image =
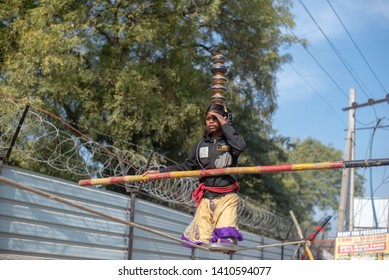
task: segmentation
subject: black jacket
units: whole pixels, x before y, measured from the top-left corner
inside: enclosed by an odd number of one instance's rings
[[[187,159],[183,162],[175,165],[169,166],[166,168],[159,171],[161,172],[181,171],[232,167],[237,166],[239,156],[246,149],[246,144],[242,136],[238,134],[230,124],[224,124],[222,127],[223,134],[218,139],[212,140],[210,136],[200,140],[190,151]],[[221,187],[231,185],[236,181],[236,177],[233,175],[225,175],[221,176],[203,177],[199,179],[205,186],[216,187]]]

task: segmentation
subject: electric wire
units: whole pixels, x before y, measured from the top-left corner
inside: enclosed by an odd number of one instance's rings
[[[298,70],[294,68],[290,63],[289,65],[303,81],[324,101],[336,117],[340,122],[342,124],[346,127],[347,126],[345,122],[343,120],[338,114],[333,107],[322,94],[321,94],[313,87],[311,83],[300,74]]]
[[[387,217],[382,214],[380,218],[377,217],[375,204],[374,200],[376,199],[374,197],[377,191],[383,186],[389,183],[389,175],[385,179],[387,167],[385,165],[383,177],[381,181],[374,190],[373,187],[373,177],[372,170],[369,169],[370,174],[369,175],[369,184],[370,196],[370,200],[366,200],[359,208],[358,211],[354,211],[354,221],[358,215],[361,215],[362,211],[368,207],[370,203],[373,213],[374,226],[377,227],[378,225],[383,223],[383,221],[387,220]],[[376,129],[381,128],[380,122],[386,118],[382,118],[377,120],[375,126],[368,129],[375,129],[370,135],[368,142],[368,146],[366,150],[365,157],[366,159],[372,156],[372,152],[373,142]],[[364,169],[362,175],[363,177],[367,177],[366,176],[367,169]]]
[[[303,48],[315,62],[321,69],[331,81],[345,97],[348,101],[348,96],[342,88],[329,73],[325,68],[312,53],[312,52],[309,51],[308,47],[303,44],[300,45],[303,47]],[[281,17],[277,14],[276,14],[278,18],[284,25],[286,29],[292,36],[296,41],[300,41],[299,37],[297,36],[289,26],[289,25],[285,23]]]
[[[342,56],[340,53],[329,38],[328,37],[321,27],[317,22],[311,13],[305,5],[302,0],[299,0],[300,3],[309,16],[315,24],[325,38],[328,43],[340,60],[346,69],[354,80],[360,87],[361,88],[363,93],[365,94],[367,98],[369,98],[368,94],[365,92],[364,88],[350,69],[347,62],[346,61]]]
[[[358,46],[348,30],[336,11],[332,4],[331,4],[329,0],[327,0],[327,2],[338,19],[351,40],[355,47],[358,51],[360,55],[361,56],[371,72],[381,87],[385,94],[387,94],[387,91],[380,80],[375,72],[372,68],[364,55]]]
[[[303,48],[310,56],[316,63],[326,75],[331,81],[348,100],[348,96],[342,88],[329,73],[325,68],[312,53],[307,47],[303,45]],[[298,36],[289,28],[288,27],[288,32],[297,40],[299,40]]]
[[[373,177],[372,170],[371,167],[369,171],[370,175],[370,184],[371,200],[373,215],[375,223],[375,227],[378,228],[378,222],[376,210],[374,201],[373,182]],[[369,149],[370,151],[370,157],[372,156],[373,144],[375,133],[379,124],[381,120],[380,118],[372,132],[372,135]]]
[[[307,52],[312,58],[327,75],[331,80],[338,88],[343,95],[348,99],[348,97],[343,91],[341,88],[332,77],[328,73],[325,69],[318,61],[315,57],[309,50],[306,46],[302,45]],[[366,124],[357,119],[356,122],[362,125],[363,126],[369,126],[376,122],[374,121]],[[297,40],[299,40],[297,36],[290,28],[286,26],[287,29],[290,34]],[[381,187],[385,184],[385,180],[389,179],[388,178],[384,178],[379,186]],[[361,54],[366,61],[365,61],[368,65],[368,63],[366,59],[356,44],[355,45],[359,50]],[[330,45],[331,45],[335,48],[335,52],[339,55],[340,55],[340,53],[336,51],[336,49],[330,41],[329,40]],[[376,119],[378,119],[377,113],[375,109],[373,108]],[[311,14],[309,13],[308,9],[304,9],[311,15],[311,18],[316,22],[313,18]],[[375,78],[378,80],[382,87],[383,87],[381,82],[379,81],[378,77]],[[319,25],[317,23],[317,28],[321,29]],[[306,8],[304,4],[300,1],[302,4],[302,6]],[[347,70],[347,65],[345,65],[345,66]],[[368,68],[371,68],[370,64]],[[351,35],[349,35],[351,40]],[[371,70],[373,72],[374,72],[372,68]],[[367,153],[366,155],[365,159],[367,157]],[[323,32],[325,36],[326,37],[325,33]],[[342,60],[341,56],[340,59]],[[375,72],[374,75],[376,76]],[[366,95],[365,91],[364,94]],[[388,129],[383,128],[386,130]],[[340,18],[339,19],[341,22]],[[346,30],[345,26],[344,27]],[[385,169],[386,171],[386,166]]]

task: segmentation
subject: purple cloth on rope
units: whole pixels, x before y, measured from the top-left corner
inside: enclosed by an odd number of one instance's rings
[[[214,229],[210,242],[213,243],[214,243],[218,241],[218,239],[229,237],[233,238],[237,238],[238,241],[242,241],[243,239],[243,237],[241,233],[234,227],[224,227],[222,228],[218,228]]]

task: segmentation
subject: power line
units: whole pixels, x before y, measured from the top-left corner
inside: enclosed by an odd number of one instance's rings
[[[385,128],[389,127],[389,125],[383,125],[385,126],[381,125],[377,125],[379,126],[370,127],[358,128],[354,129],[355,131],[360,130],[376,129],[381,128]],[[346,129],[345,131],[347,131]]]
[[[340,86],[328,72],[324,67],[315,57],[308,49],[307,47],[303,45],[304,50],[306,51],[317,64],[327,76],[334,84],[347,99],[348,99],[348,96]],[[298,36],[289,28],[287,28],[290,34],[297,40],[299,40]]]
[[[371,200],[373,215],[375,223],[375,227],[378,228],[378,222],[375,205],[374,201],[373,182],[373,176],[371,168],[370,171],[370,178],[369,182],[370,184]],[[370,144],[369,151],[369,155],[372,156],[373,142],[376,130],[380,123],[382,119],[379,119],[376,124],[376,125],[373,130]]]
[[[334,13],[340,22],[346,32],[356,48],[363,59],[371,72],[385,93],[387,92],[381,81],[379,79],[375,72],[374,72],[372,68],[365,57],[360,49],[352,37],[348,30],[330,2],[331,1],[327,0],[328,3]]]
[[[369,169],[369,178],[370,200],[371,207],[373,214],[374,224],[375,228],[377,228],[380,220],[377,215],[375,204],[375,200],[374,195],[381,186],[387,183],[389,176],[385,177],[385,173],[380,184],[373,191],[373,177],[372,170]],[[354,127],[354,131],[358,130],[369,129],[374,129],[370,136],[368,147],[366,153],[365,158],[368,158],[372,156],[373,144],[375,133],[378,128],[382,128],[389,127],[386,125],[380,125],[381,121],[386,118],[377,119],[373,127],[368,127],[356,129]],[[343,108],[343,112],[344,111],[355,109],[388,101],[389,104],[389,94],[383,99],[375,101],[371,99],[366,103],[362,104],[359,104],[355,102],[351,103],[350,107],[346,108]],[[353,214],[353,220],[363,209],[368,207],[368,203],[364,203],[358,212]],[[365,173],[364,171],[363,177],[365,177]]]
[[[342,124],[345,126],[347,126],[346,125],[342,119],[340,117],[335,110],[331,105],[325,98],[325,97],[316,90],[301,74],[290,64],[290,66],[302,80],[308,84],[315,93],[319,95],[330,108],[331,110]]]
[[[311,57],[317,64],[327,76],[334,84],[344,96],[348,99],[348,96],[340,86],[328,72],[308,49],[306,46],[302,45],[302,46],[304,49]],[[284,23],[286,28],[291,35],[298,41],[299,41],[299,39],[298,37],[288,25],[283,22],[283,19],[276,14],[278,17],[280,21]]]
[[[299,0],[300,3],[304,9],[310,17],[320,31],[323,35],[333,50],[340,60],[347,70],[354,80],[360,87],[365,95],[369,98],[369,97],[363,89],[363,87],[359,82],[358,80],[352,72],[349,67],[346,63],[345,59],[341,56],[339,51],[338,51],[334,45],[323,30],[320,26],[307,8],[302,1],[303,0]]]

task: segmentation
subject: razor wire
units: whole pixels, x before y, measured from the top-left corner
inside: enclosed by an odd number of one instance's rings
[[[153,152],[153,157],[150,166],[146,154],[152,152],[132,143],[126,143],[130,147],[134,147],[134,150],[125,150],[109,145],[98,143],[74,130],[69,129],[69,125],[65,126],[63,122],[54,121],[44,110],[31,106],[20,129],[20,133],[15,142],[11,156],[15,153],[24,160],[28,160],[44,164],[56,170],[77,176],[81,178],[102,178],[112,176],[122,176],[130,174],[142,174],[148,169],[156,169],[167,166],[161,163],[176,163],[163,155]],[[135,188],[145,194],[161,201],[181,206],[195,207],[192,194],[198,184],[198,179],[192,178],[181,178],[126,184],[120,186]],[[256,205],[255,201],[240,195],[238,209],[238,223],[261,232],[269,232],[277,234],[286,233],[290,227],[291,221],[285,217]],[[3,99],[0,111],[0,154],[9,150],[11,142],[24,110],[24,104],[8,97]],[[144,150],[143,155],[138,150]]]

